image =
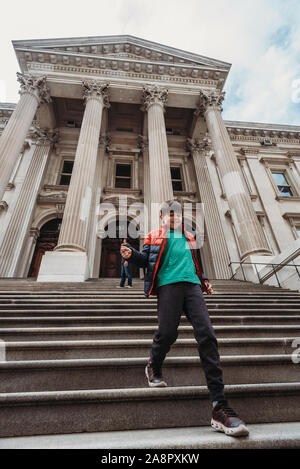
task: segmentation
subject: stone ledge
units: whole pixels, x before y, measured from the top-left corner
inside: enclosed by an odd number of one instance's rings
[[[0,438],[0,449],[127,449],[275,449],[300,448],[300,422],[283,422],[273,424],[256,424],[248,425],[250,433],[248,437],[234,438],[213,431],[209,426],[201,427],[171,428],[166,428],[147,430],[117,431],[71,434],[25,437]]]

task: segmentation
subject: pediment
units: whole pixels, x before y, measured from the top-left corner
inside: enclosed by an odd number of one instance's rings
[[[100,76],[120,79],[124,77],[135,80],[141,80],[162,81],[170,83],[188,85],[193,84],[197,86],[213,86],[222,91],[229,72],[231,64],[146,40],[131,36],[124,35],[120,36],[107,36],[80,38],[12,41],[22,73],[31,72],[76,74],[77,73],[86,75],[93,74]]]
[[[229,71],[231,64],[164,45],[132,36],[123,35],[121,36],[105,36],[82,38],[34,40],[17,41],[13,41],[13,45],[16,51],[48,52],[54,54],[61,54],[82,56],[86,56],[120,58],[126,58],[129,60],[135,60],[151,62],[158,62],[166,64],[184,64],[216,69],[220,69]]]

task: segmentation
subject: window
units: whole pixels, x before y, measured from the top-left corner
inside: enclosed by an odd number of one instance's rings
[[[272,175],[275,183],[276,184],[281,196],[288,197],[294,196],[291,189],[291,186],[287,180],[287,179],[284,172],[276,172],[272,171]]]
[[[74,162],[73,160],[64,160],[59,184],[62,185],[69,185],[73,168]]]
[[[169,135],[175,135],[179,136],[181,135],[180,131],[172,128],[166,128],[166,134]]]
[[[295,228],[296,230],[297,235],[300,239],[300,226],[296,226]]]
[[[116,188],[131,188],[131,165],[129,164],[116,164],[116,168],[115,185]]]
[[[171,175],[173,190],[176,191],[183,191],[183,186],[182,182],[181,169],[180,167],[171,167]]]

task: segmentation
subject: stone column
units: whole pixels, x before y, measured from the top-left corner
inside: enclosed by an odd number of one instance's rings
[[[143,109],[148,112],[148,130],[149,152],[149,162],[150,184],[153,189],[151,192],[151,203],[156,204],[151,211],[151,228],[155,229],[159,223],[157,216],[159,205],[166,200],[173,199],[173,191],[171,178],[169,158],[166,131],[164,116],[164,109],[167,99],[167,90],[158,88],[157,86],[149,86],[143,88]]]
[[[144,182],[143,191],[145,211],[144,212],[144,230],[146,234],[150,231],[151,208],[151,185],[150,180],[149,157],[149,147],[147,139],[143,136],[139,136],[138,141],[138,147],[140,148],[143,159],[143,170]]]
[[[30,163],[11,216],[3,237],[0,249],[0,277],[16,277],[20,265],[18,265],[29,230],[38,193],[41,185],[52,144],[56,141],[57,135],[56,131],[48,131],[40,129],[35,129],[29,136],[32,140],[35,147]]]
[[[45,256],[45,263],[41,265],[38,281],[58,281],[58,277],[61,281],[84,281],[90,274],[87,255],[88,233],[89,222],[91,214],[91,203],[96,165],[103,108],[108,106],[108,85],[93,81],[94,82],[83,82],[83,92],[86,105],[76,152],[72,174],[66,202],[58,244],[53,251]],[[46,259],[52,257],[52,262],[49,262],[47,270]]]
[[[206,158],[208,157],[209,149],[209,145],[206,139],[188,139],[187,143],[187,147],[190,151],[193,158],[199,192],[201,201],[204,205],[204,219],[210,248],[213,267],[215,278],[229,278],[232,274],[230,267],[229,269],[230,258],[224,233],[216,200],[207,166]]]
[[[255,212],[249,194],[245,191],[242,179],[241,171],[237,159],[221,114],[222,110],[222,103],[224,99],[225,92],[220,93],[216,91],[200,91],[200,104],[198,110],[198,114],[202,115],[205,119],[214,150],[216,159],[228,201],[237,235],[241,253],[241,258],[243,259],[252,254],[260,255],[271,254]]]
[[[49,92],[46,86],[46,77],[34,77],[30,75],[24,75],[17,73],[17,78],[21,85],[20,94],[20,100],[16,107],[7,124],[0,139],[0,200],[2,200],[8,182],[24,143],[27,134],[29,130],[38,107],[43,102],[50,102],[50,97]]]
[[[77,147],[71,179],[59,238],[55,251],[86,251],[86,245],[87,227],[89,220],[89,214],[96,164],[103,108],[108,105],[107,86],[96,82],[89,83],[85,81],[83,84],[86,106]]]

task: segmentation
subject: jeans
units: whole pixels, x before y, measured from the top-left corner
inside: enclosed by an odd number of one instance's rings
[[[128,278],[128,285],[131,286],[132,286],[132,277],[129,266],[126,267],[124,264],[125,263],[122,263],[121,270],[121,277],[120,286],[123,287],[125,283],[126,279],[126,275]]]
[[[196,284],[189,282],[178,282],[161,286],[157,288],[158,320],[158,329],[154,337],[150,355],[151,361],[151,365],[155,368],[160,369],[167,354],[178,336],[178,328],[182,312],[184,312],[187,318],[193,327],[195,338],[197,342],[198,350],[202,365],[205,375],[211,401],[225,400],[224,393],[223,375],[219,357],[217,340],[212,326],[207,308],[202,292],[200,284]]]

